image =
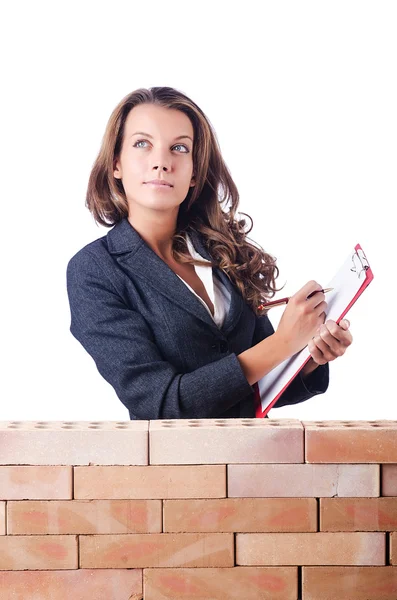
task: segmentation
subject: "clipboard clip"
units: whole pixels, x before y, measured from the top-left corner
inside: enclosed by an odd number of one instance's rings
[[[370,269],[368,261],[362,249],[358,248],[352,255],[352,260],[353,266],[350,270],[353,272],[357,273],[357,276],[360,280],[361,273],[364,271],[365,272]]]

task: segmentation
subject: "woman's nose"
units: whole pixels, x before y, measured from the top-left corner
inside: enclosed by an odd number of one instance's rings
[[[168,171],[171,167],[171,157],[167,154],[167,150],[159,149],[158,150],[152,157],[153,163],[153,168],[155,169]]]

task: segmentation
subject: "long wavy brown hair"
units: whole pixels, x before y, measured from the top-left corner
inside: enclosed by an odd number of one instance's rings
[[[111,227],[128,215],[128,204],[122,181],[114,177],[114,162],[121,152],[126,118],[130,111],[139,104],[154,104],[167,108],[182,111],[191,121],[194,132],[193,157],[193,168],[196,184],[189,191],[179,208],[176,228],[172,242],[172,255],[176,261],[198,265],[208,264],[192,258],[187,247],[185,234],[192,230],[198,232],[212,259],[211,265],[224,271],[256,315],[263,314],[263,304],[278,291],[274,283],[279,274],[275,258],[256,245],[249,242],[247,236],[253,226],[253,219],[245,213],[239,213],[251,219],[251,227],[246,231],[246,220],[235,218],[239,202],[239,192],[222,157],[216,135],[209,120],[200,108],[182,92],[170,87],[138,88],[123,98],[113,111],[108,121],[99,152],[91,170],[86,197],[86,205],[93,215],[96,222],[106,227]]]

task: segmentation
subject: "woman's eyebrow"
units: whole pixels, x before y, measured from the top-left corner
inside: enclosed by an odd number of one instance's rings
[[[139,131],[134,133],[129,137],[133,137],[133,136],[138,134],[140,135],[144,135],[148,137],[153,139],[153,135],[152,137],[150,134],[143,132]],[[173,140],[178,140],[180,139],[187,138],[191,140],[193,143],[193,139],[190,136],[186,135],[180,135],[182,136],[178,136]]]

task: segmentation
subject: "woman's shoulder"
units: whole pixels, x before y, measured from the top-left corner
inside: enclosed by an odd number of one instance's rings
[[[106,235],[105,235],[87,244],[76,252],[70,259],[68,263],[68,268],[75,266],[94,263],[101,259],[108,254],[109,254],[106,242]]]
[[[84,289],[86,294],[92,294],[96,295],[110,292],[112,295],[116,292],[123,298],[125,286],[125,276],[112,255],[109,250],[107,240],[107,234],[87,244],[75,253],[70,259],[67,265],[66,274],[67,285],[70,295],[76,294],[78,290]]]

